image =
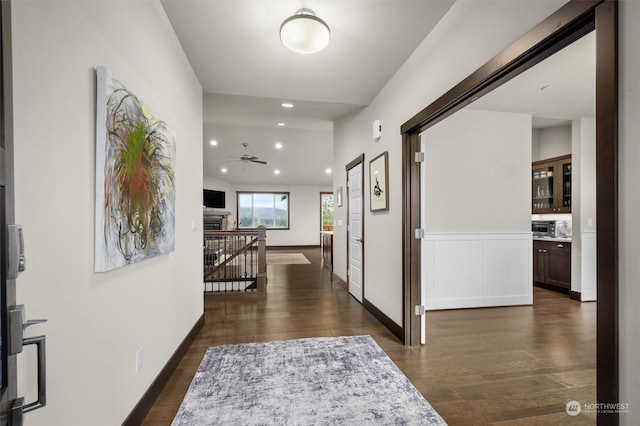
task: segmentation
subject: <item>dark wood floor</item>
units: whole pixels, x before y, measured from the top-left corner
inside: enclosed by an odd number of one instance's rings
[[[596,303],[578,303],[561,294],[538,288],[534,289],[534,306],[428,312],[427,317],[427,346],[405,347],[338,284],[332,282],[331,273],[320,265],[320,249],[300,249],[287,252],[303,252],[313,264],[309,265],[269,265],[268,270],[268,296],[264,299],[222,299],[208,296],[205,301],[205,325],[143,423],[147,425],[170,425],[207,347],[216,345],[310,337],[370,334],[450,425],[494,425],[595,424],[595,413],[584,413],[572,418],[565,411],[566,402],[575,400],[583,404],[595,402],[595,343]]]

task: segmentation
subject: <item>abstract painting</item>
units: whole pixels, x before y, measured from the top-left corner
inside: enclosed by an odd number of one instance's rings
[[[165,122],[155,117],[147,105],[122,83],[114,77],[106,67],[97,67],[96,174],[95,272],[104,272],[134,263],[144,259],[173,251],[175,244],[175,139],[173,132]]]

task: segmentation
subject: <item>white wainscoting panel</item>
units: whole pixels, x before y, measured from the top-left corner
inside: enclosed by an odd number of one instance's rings
[[[597,261],[596,238],[596,232],[582,232],[581,271],[581,301],[597,301]]]
[[[498,233],[496,234],[427,234],[422,247],[423,258],[422,267],[423,296],[427,310],[519,305],[533,304],[532,279],[532,233]]]

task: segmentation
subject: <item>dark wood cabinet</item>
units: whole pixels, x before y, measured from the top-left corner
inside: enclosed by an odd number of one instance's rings
[[[571,289],[571,242],[546,241],[534,240],[533,245],[533,282],[545,286],[549,286],[567,291]]]
[[[571,213],[572,176],[571,155],[566,155],[532,163],[532,213],[536,214],[555,213]]]
[[[547,274],[547,251],[540,242],[534,240],[533,247],[533,281],[537,283],[545,283]]]
[[[333,271],[333,233],[323,232],[322,235],[322,249],[323,265],[331,271]]]

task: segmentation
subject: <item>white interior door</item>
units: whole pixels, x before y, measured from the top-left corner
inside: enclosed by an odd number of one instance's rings
[[[349,291],[361,304],[363,297],[363,211],[363,197],[362,188],[363,184],[362,163],[359,163],[348,171],[348,208],[349,214],[348,219],[349,241]]]

